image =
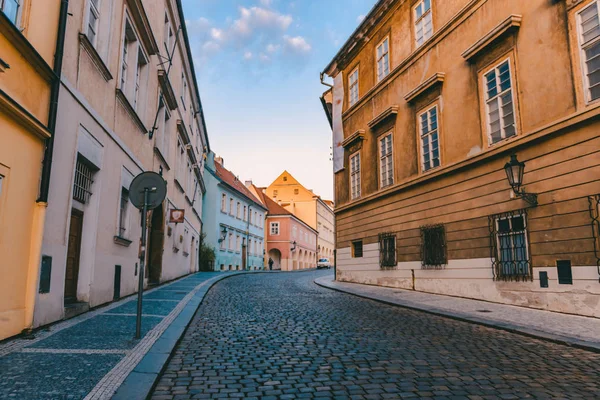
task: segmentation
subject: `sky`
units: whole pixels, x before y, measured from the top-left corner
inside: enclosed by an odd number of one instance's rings
[[[225,166],[243,181],[251,180],[258,186],[267,186],[286,169],[307,188],[326,199],[333,199],[333,178],[331,156],[331,130],[319,98],[327,88],[320,83],[319,74],[324,69],[372,7],[377,0],[183,0],[184,9],[207,127],[211,150],[224,158]]]

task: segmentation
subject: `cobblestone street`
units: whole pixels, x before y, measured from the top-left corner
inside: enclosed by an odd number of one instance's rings
[[[559,398],[600,398],[600,355],[515,334],[387,305],[318,287],[312,281],[332,271],[301,273],[239,276],[220,282],[208,294],[155,389],[153,400],[219,398],[293,399],[298,398],[380,399],[399,398],[476,399]]]

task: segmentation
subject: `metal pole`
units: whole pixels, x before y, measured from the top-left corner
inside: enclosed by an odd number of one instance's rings
[[[144,277],[145,265],[146,243],[147,215],[148,197],[149,189],[144,187],[144,201],[142,214],[142,228],[141,245],[140,266],[138,288],[137,316],[136,321],[136,333],[135,338],[140,340],[141,336],[142,308]]]

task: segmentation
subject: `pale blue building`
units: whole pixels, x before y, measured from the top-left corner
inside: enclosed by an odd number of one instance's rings
[[[205,242],[215,249],[216,257],[214,269],[218,271],[239,270],[255,270],[264,268],[265,246],[264,231],[265,219],[267,210],[235,175],[224,167],[222,158],[218,158],[211,152],[207,157],[205,178],[206,192],[203,203],[203,230],[206,234]]]

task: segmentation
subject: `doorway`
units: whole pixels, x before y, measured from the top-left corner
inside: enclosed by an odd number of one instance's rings
[[[273,270],[280,270],[281,268],[281,252],[277,249],[272,249],[270,250],[269,251],[269,256],[273,261]]]
[[[243,244],[242,247],[242,270],[246,270],[247,262],[247,250],[246,252],[247,247],[246,244]]]
[[[71,212],[67,255],[65,276],[64,299],[64,303],[67,304],[75,303],[77,300],[77,288],[80,264],[81,244],[83,221],[83,212],[73,208]]]
[[[153,211],[149,229],[149,238],[148,265],[148,278],[149,284],[159,284],[162,272],[162,260],[164,245],[164,234],[165,226],[164,219],[163,206],[162,204]]]

